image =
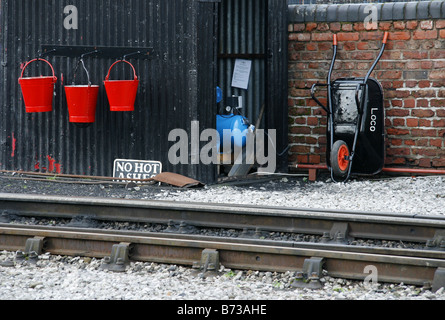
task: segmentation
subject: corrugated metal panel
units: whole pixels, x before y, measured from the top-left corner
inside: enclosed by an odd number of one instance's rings
[[[287,29],[287,2],[280,0],[222,0],[219,19],[218,85],[222,87],[225,98],[234,95],[243,97],[244,103],[243,113],[252,123],[256,123],[264,104],[266,112],[260,127],[268,130],[273,129],[277,130],[277,140],[274,145],[277,156],[277,171],[284,172],[288,171],[287,152],[288,143],[287,76]],[[231,87],[235,62],[237,58],[252,60],[252,68],[249,86],[248,90]]]
[[[206,182],[216,180],[216,169],[212,166],[202,166],[198,170],[186,165],[172,166],[168,160],[168,132],[179,127],[190,132],[191,121],[198,120],[203,128],[214,127],[214,101],[215,74],[209,70],[215,70],[215,59],[212,45],[215,29],[205,30],[198,28],[198,21],[213,21],[218,7],[214,3],[189,0],[130,0],[126,1],[108,0],[72,0],[68,1],[48,0],[1,0],[1,73],[0,168],[11,170],[26,170],[55,171],[59,168],[64,173],[108,176],[112,174],[113,161],[118,158],[162,161],[164,170],[179,173]],[[101,84],[96,122],[88,128],[81,128],[69,122],[63,85],[72,82],[72,75],[77,59],[56,56],[48,58],[53,65],[59,78],[55,93],[55,106],[53,112],[42,114],[26,114],[18,82],[20,67],[24,62],[36,57],[43,44],[77,46],[152,47],[155,53],[153,60],[128,59],[134,64],[141,81],[137,99],[135,112],[113,113],[109,111],[107,98],[102,84],[109,67],[115,59],[84,58],[94,84]],[[63,25],[66,15],[63,11],[66,5],[75,5],[78,10],[78,30],[66,30]],[[113,77],[131,77],[128,70],[122,65]],[[198,90],[193,82],[194,78],[200,79],[200,85],[207,89]],[[44,67],[32,67],[27,72],[34,74]]]
[[[234,95],[243,97],[244,105],[243,113],[247,117],[254,123],[255,123],[260,113],[261,107],[265,103],[266,95],[265,85],[266,81],[267,23],[267,0],[222,0],[219,19],[219,25],[218,80],[218,84],[222,89],[224,93],[224,98]],[[231,87],[236,58],[252,60],[252,68],[250,81],[248,90]],[[223,99],[222,104],[226,102]]]

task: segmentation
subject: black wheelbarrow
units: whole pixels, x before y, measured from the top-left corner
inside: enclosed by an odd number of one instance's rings
[[[334,35],[333,57],[326,84],[317,83],[312,86],[311,93],[312,98],[327,112],[328,119],[327,132],[327,165],[331,173],[331,177],[334,182],[346,182],[353,175],[375,175],[381,172],[384,166],[385,158],[385,114],[383,98],[383,89],[380,83],[370,76],[383,55],[389,34],[387,31],[384,35],[382,48],[377,58],[364,78],[342,78],[331,81],[337,54],[337,36]],[[323,105],[315,95],[317,87],[327,87],[327,106]]]

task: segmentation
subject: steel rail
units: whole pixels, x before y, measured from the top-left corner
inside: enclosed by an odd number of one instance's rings
[[[398,214],[374,212],[304,209],[281,207],[266,207],[229,204],[211,204],[207,203],[143,200],[129,200],[110,198],[86,198],[17,194],[0,194],[0,212],[22,216],[57,218],[89,217],[101,221],[118,221],[167,224],[171,221],[177,223],[184,222],[191,226],[210,228],[256,229],[273,232],[282,232],[321,235],[332,232],[339,223],[348,229],[348,237],[352,238],[390,240],[425,243],[439,234],[445,235],[445,216],[425,216],[414,214]]]
[[[267,240],[231,239],[185,235],[171,235],[152,233],[113,231],[94,229],[65,228],[0,224],[0,249],[12,251],[23,250],[27,239],[32,238],[41,238],[44,244],[41,250],[56,255],[84,256],[102,258],[109,256],[113,246],[124,242],[131,248],[129,258],[133,261],[138,261],[185,265],[192,266],[201,260],[203,250],[213,249],[219,253],[219,262],[227,268],[236,269],[284,272],[289,271],[301,271],[307,259],[315,257],[323,259],[324,268],[330,276],[358,280],[363,280],[369,275],[364,272],[366,266],[373,265],[378,271],[378,281],[418,285],[431,284],[438,268],[445,268],[445,252],[417,252],[415,257],[410,254],[416,250],[396,249],[386,249],[366,247],[352,247],[343,245],[307,244],[295,242],[279,242]]]

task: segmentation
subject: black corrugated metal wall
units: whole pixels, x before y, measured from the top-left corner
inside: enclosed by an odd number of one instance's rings
[[[215,165],[172,165],[168,160],[168,151],[174,143],[168,141],[168,133],[174,129],[183,129],[190,134],[192,121],[199,121],[201,131],[216,126],[215,88],[217,84],[218,17],[219,0],[94,0],[0,0],[0,55],[1,61],[0,82],[0,169],[67,173],[71,174],[111,176],[115,158],[162,161],[163,170],[178,173],[208,183],[216,181],[217,171]],[[27,114],[18,81],[23,63],[37,57],[44,45],[152,48],[152,59],[127,58],[135,65],[140,81],[135,112],[110,112],[103,82],[109,67],[116,59],[86,56],[85,62],[94,84],[101,85],[95,123],[87,128],[82,128],[70,123],[63,85],[70,84],[78,57],[66,57],[51,54],[45,56],[53,65],[59,79],[55,89],[54,110],[49,113]],[[264,86],[267,109],[267,127],[278,130],[277,149],[282,150],[287,146],[287,41],[287,3],[281,0],[267,0],[266,18],[267,28],[265,34],[267,44]],[[64,7],[74,5],[78,10],[78,30],[64,28]],[[128,66],[121,65],[113,78],[130,78]],[[48,69],[35,65],[27,70],[27,74],[47,73]],[[287,171],[287,155],[278,161],[278,171]],[[80,70],[78,81],[85,81],[85,77]],[[208,143],[201,142],[200,148]],[[189,153],[189,159],[196,155]]]
[[[190,131],[191,121],[198,120],[202,128],[215,128],[214,110],[215,60],[213,46],[215,42],[215,18],[217,14],[217,3],[188,0],[130,0],[126,1],[106,0],[68,0],[1,0],[2,31],[1,76],[0,165],[2,169],[33,171],[50,171],[59,168],[62,173],[108,176],[112,174],[113,162],[117,158],[162,161],[164,171],[176,172],[205,182],[214,181],[216,177],[216,169],[212,166],[170,165],[167,157],[169,148],[168,133],[173,129],[180,128]],[[84,58],[93,83],[101,85],[96,122],[88,128],[81,128],[69,122],[63,84],[71,83],[73,70],[78,59],[50,55],[46,57],[53,65],[59,80],[56,86],[55,105],[53,112],[37,114],[26,114],[19,85],[17,81],[24,62],[36,57],[42,45],[136,47],[153,48],[153,59],[146,60],[127,58],[135,65],[140,81],[135,112],[110,112],[103,82],[109,67],[116,59]],[[78,29],[67,30],[64,26],[64,7],[73,4],[78,10]],[[128,69],[122,66],[114,78],[130,77]],[[40,67],[31,67],[26,73],[35,75]]]

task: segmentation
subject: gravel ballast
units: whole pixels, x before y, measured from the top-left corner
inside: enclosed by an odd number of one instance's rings
[[[324,285],[322,289],[314,290],[292,287],[295,272],[280,273],[233,270],[222,268],[217,276],[205,278],[196,275],[195,271],[186,267],[149,263],[132,263],[124,273],[116,273],[100,269],[101,260],[81,257],[64,257],[45,254],[40,256],[37,265],[24,262],[11,267],[0,266],[0,300],[7,300],[291,300],[445,300],[444,288],[432,293],[429,289],[402,284],[366,283],[359,281],[331,278],[326,274],[321,280]],[[322,208],[380,212],[405,213],[424,215],[445,215],[445,177],[403,177],[366,180],[361,178],[344,184],[331,183],[327,178],[311,183],[304,178],[287,176],[243,186],[212,186],[196,189],[180,189],[161,186],[147,186],[129,187],[104,184],[66,184],[53,181],[35,181],[28,179],[10,179],[11,175],[2,175],[0,193],[18,193],[135,199],[148,199],[246,204],[306,208]],[[0,263],[13,258],[14,252],[0,252]]]

